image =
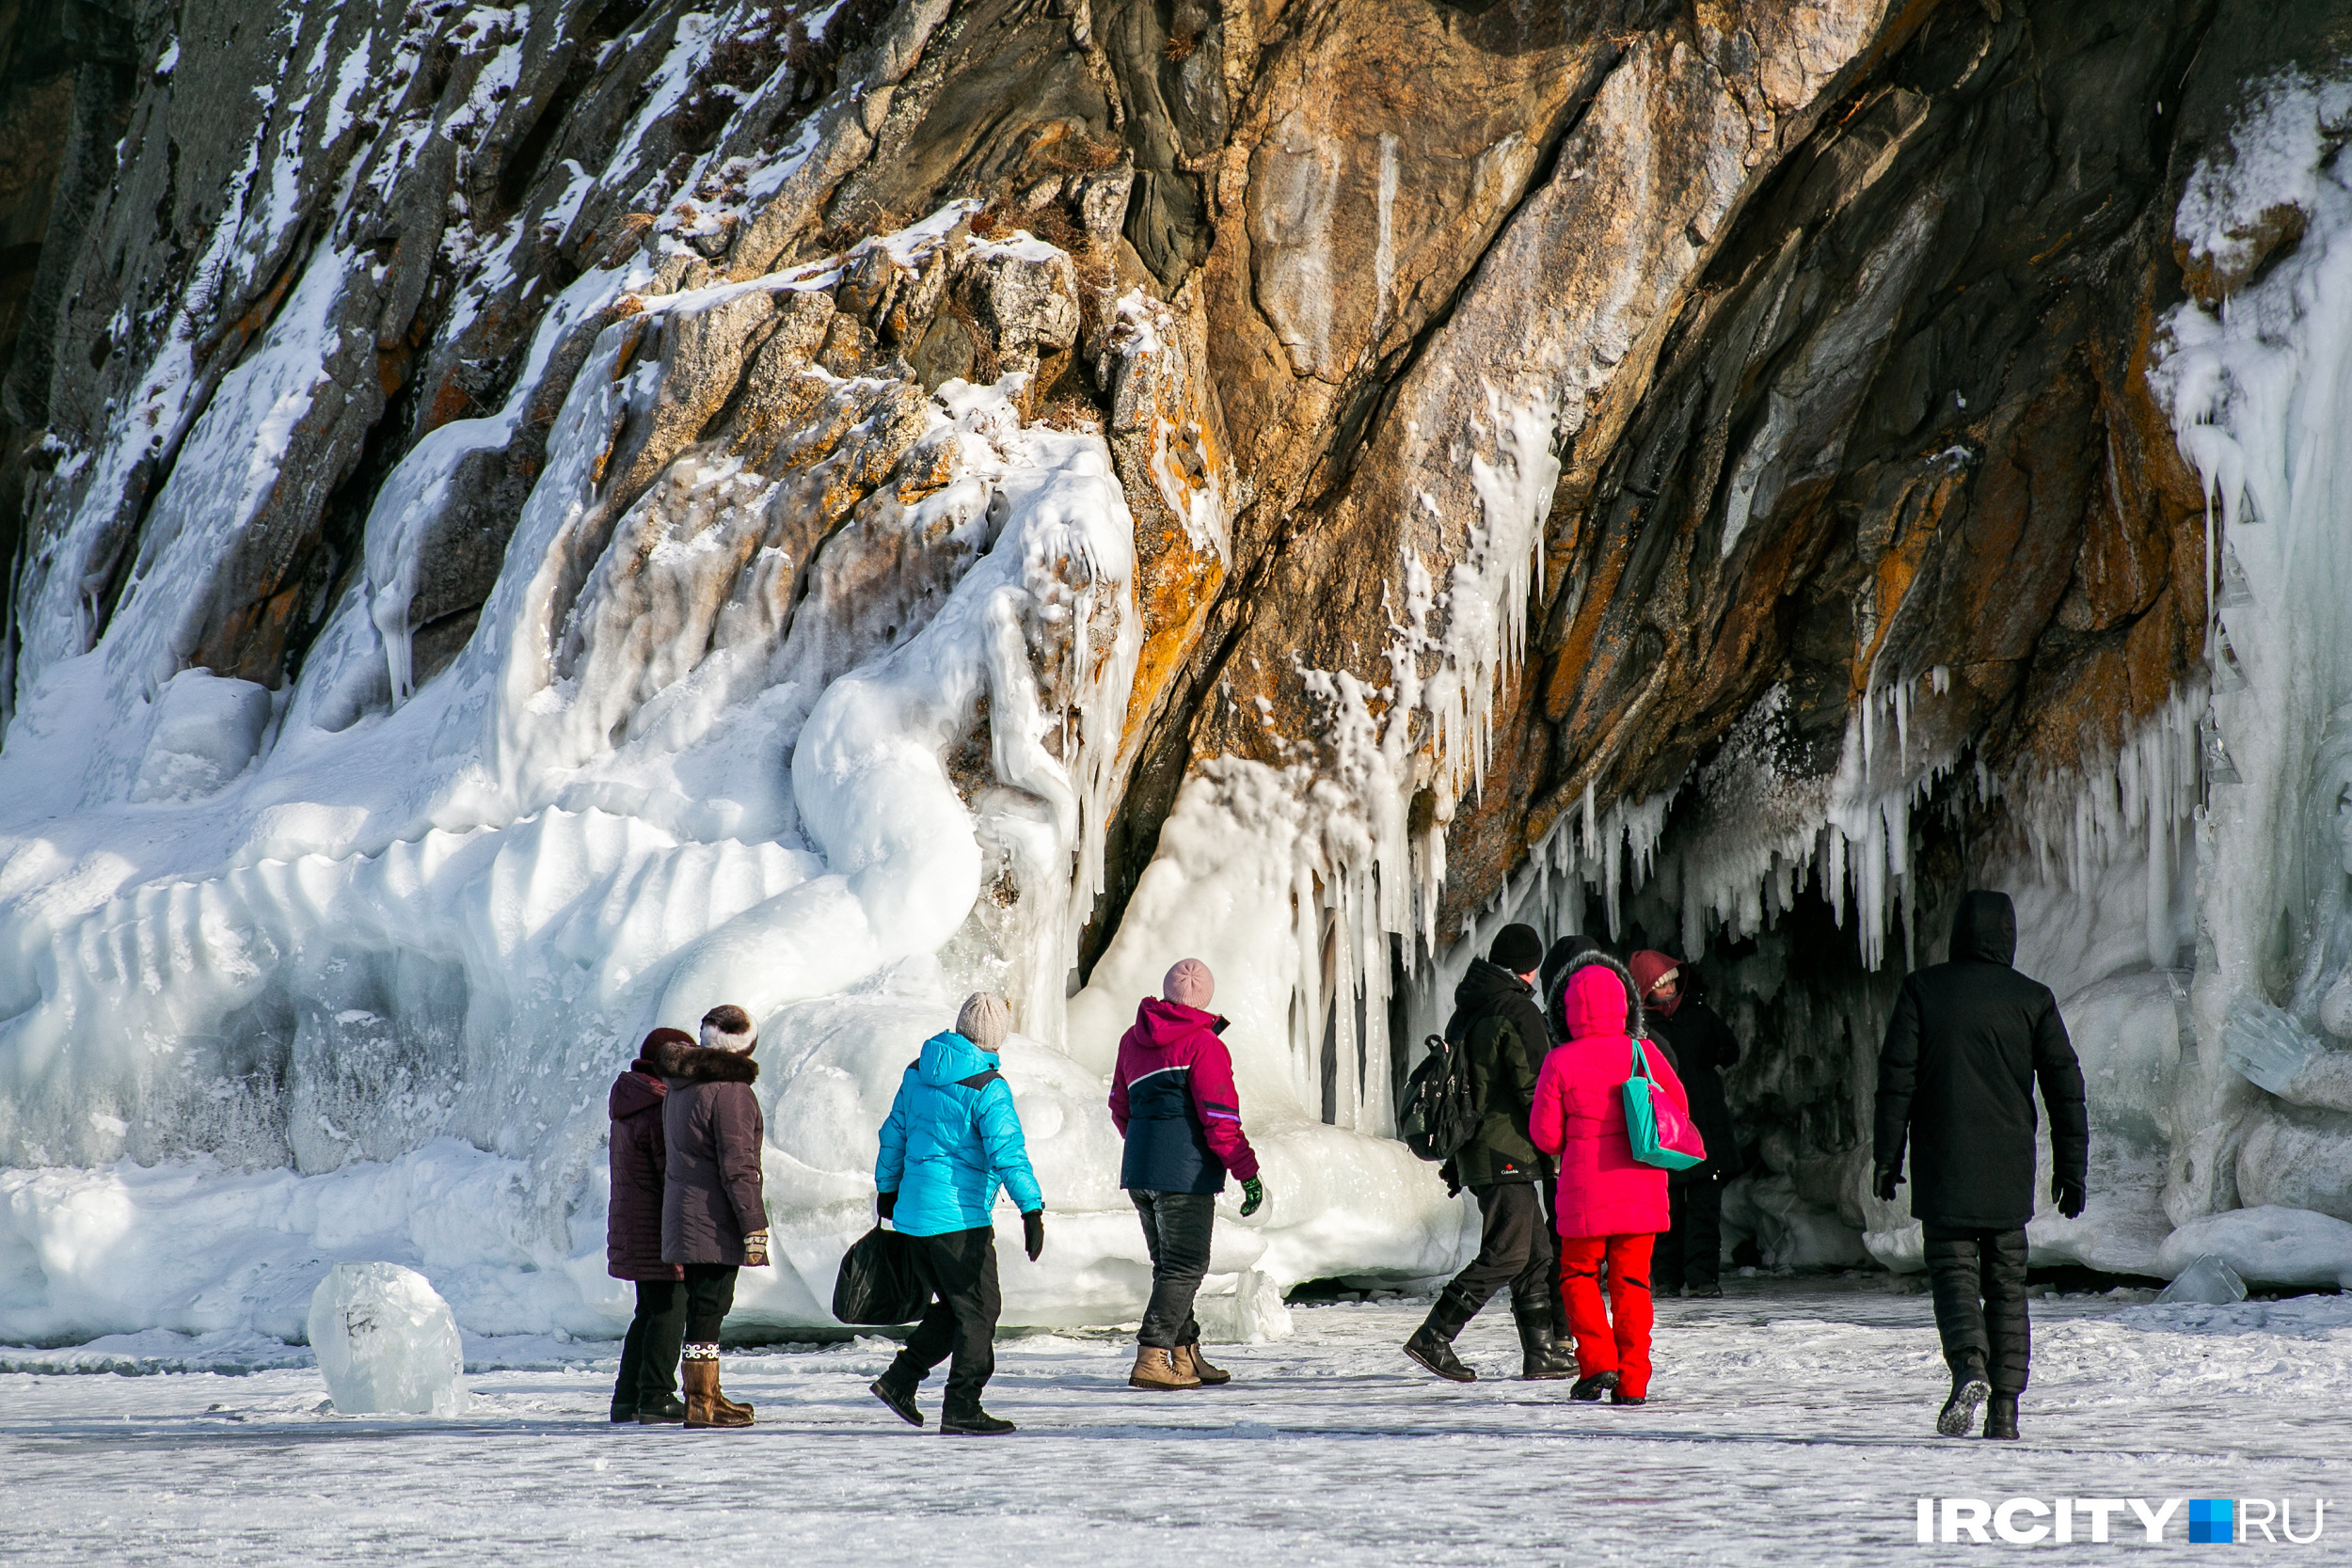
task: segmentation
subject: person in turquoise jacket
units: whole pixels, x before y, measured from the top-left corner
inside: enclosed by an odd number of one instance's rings
[[[1029,1160],[1012,1093],[998,1068],[998,1053],[1009,1026],[1009,1006],[994,993],[976,992],[964,1001],[955,1029],[930,1037],[905,1072],[881,1135],[876,1175],[878,1211],[908,1242],[912,1266],[932,1298],[917,1327],[871,1391],[910,1425],[925,1424],[914,1396],[926,1375],[953,1352],[940,1421],[943,1434],[993,1435],[1016,1429],[981,1409],[981,1394],[993,1370],[993,1337],[1001,1309],[992,1216],[999,1186],[1009,1192],[1023,1215],[1025,1254],[1034,1262],[1041,1254],[1043,1199]]]

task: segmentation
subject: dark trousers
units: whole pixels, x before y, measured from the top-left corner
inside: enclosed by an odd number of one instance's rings
[[[636,1309],[626,1337],[612,1402],[612,1414],[625,1418],[643,1408],[657,1408],[675,1399],[678,1365],[685,1328],[686,1300],[681,1282],[665,1280],[637,1281]]]
[[[1669,1193],[1672,1222],[1670,1229],[1659,1239],[1653,1260],[1653,1281],[1658,1292],[1671,1296],[1686,1285],[1696,1290],[1720,1286],[1722,1185],[1710,1168],[1670,1180]]]
[[[1132,1190],[1129,1196],[1139,1216],[1152,1264],[1152,1287],[1138,1334],[1139,1345],[1170,1350],[1199,1342],[1200,1329],[1193,1311],[1197,1294],[1207,1271],[1211,1252],[1215,1195]]]
[[[1471,1188],[1482,1212],[1481,1248],[1476,1258],[1441,1292],[1440,1301],[1452,1304],[1450,1315],[1467,1323],[1497,1291],[1508,1286],[1515,1316],[1531,1317],[1541,1313],[1549,1323],[1558,1318],[1557,1242],[1540,1188],[1534,1182],[1506,1182]]]
[[[886,1375],[910,1390],[952,1353],[943,1408],[948,1415],[966,1415],[978,1411],[983,1389],[993,1371],[993,1338],[1001,1309],[993,1227],[984,1227],[930,1236],[908,1236],[909,1254],[919,1280],[934,1297]]]
[[[722,1323],[732,1306],[738,1270],[737,1265],[691,1263],[684,1265],[684,1342],[690,1344],[714,1344],[719,1340]]]
[[[1924,1224],[1925,1259],[1931,1278],[1934,1313],[1947,1364],[1957,1376],[1966,1368],[1983,1372],[1996,1393],[2015,1395],[2026,1388],[2031,1338],[2026,1302],[2027,1243],[2025,1229],[1973,1229]]]

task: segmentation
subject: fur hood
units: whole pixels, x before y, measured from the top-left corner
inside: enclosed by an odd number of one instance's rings
[[[661,1074],[675,1085],[680,1083],[712,1082],[755,1083],[758,1075],[758,1064],[748,1054],[666,1040],[657,1051],[656,1064]]]
[[[1634,1038],[1649,1038],[1650,1033],[1634,978],[1625,964],[1604,952],[1596,950],[1577,955],[1557,975],[1547,997],[1546,1017],[1557,1041],[1569,1037],[1564,1006],[1568,984],[1577,973],[1591,965],[1605,965],[1620,979],[1628,999],[1627,1033]]]

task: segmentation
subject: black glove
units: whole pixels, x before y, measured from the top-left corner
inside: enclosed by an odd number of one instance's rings
[[[1897,1189],[1902,1180],[1898,1164],[1881,1164],[1875,1167],[1872,1189],[1875,1196],[1882,1200],[1891,1202],[1897,1199]]]
[[[1043,1212],[1041,1209],[1023,1212],[1024,1245],[1027,1258],[1033,1262],[1040,1259],[1044,1243]]]
[[[885,1192],[878,1192],[876,1201],[878,1215],[882,1220],[890,1220],[893,1216],[898,1195],[897,1190]]]
[[[1454,1160],[1449,1159],[1440,1165],[1438,1174],[1446,1185],[1449,1198],[1459,1195],[1462,1188],[1458,1174],[1458,1167]]]
[[[1254,1214],[1263,1203],[1264,1191],[1260,1179],[1250,1178],[1244,1180],[1242,1184],[1245,1199],[1239,1209],[1240,1215],[1246,1217]]]
[[[2061,1177],[2054,1178],[2052,1192],[2062,1215],[2070,1219],[2076,1218],[2083,1212],[2087,1199],[2086,1189],[2082,1183]]]

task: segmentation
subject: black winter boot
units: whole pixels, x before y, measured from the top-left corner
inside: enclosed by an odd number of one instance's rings
[[[1439,1295],[1425,1322],[1405,1343],[1404,1350],[1407,1356],[1442,1378],[1457,1382],[1476,1381],[1476,1373],[1461,1362],[1452,1350],[1452,1342],[1475,1311],[1450,1290]]]
[[[1574,1401],[1585,1402],[1597,1402],[1606,1394],[1613,1395],[1619,1387],[1620,1378],[1617,1371],[1607,1370],[1578,1379],[1572,1386],[1569,1397]]]
[[[654,1405],[640,1403],[634,1418],[639,1425],[676,1424],[684,1422],[687,1415],[685,1404],[674,1397],[670,1397]]]
[[[925,1424],[925,1418],[914,1402],[915,1388],[894,1380],[888,1372],[869,1385],[869,1391],[903,1420],[919,1428]]]
[[[1985,1439],[2018,1440],[2020,1436],[2017,1422],[2018,1395],[1995,1392],[1992,1395],[1987,1408],[1983,1433]]]
[[[993,1417],[981,1409],[975,1407],[967,1412],[943,1412],[940,1430],[943,1435],[996,1435],[1013,1433],[1017,1430],[1015,1423]]]
[[[1573,1352],[1556,1340],[1550,1314],[1547,1307],[1538,1306],[1532,1310],[1514,1308],[1522,1348],[1522,1380],[1560,1380],[1571,1376],[1577,1369]]]
[[[1978,1409],[1992,1392],[1981,1370],[1972,1363],[1965,1363],[1954,1373],[1951,1390],[1937,1418],[1936,1429],[1941,1435],[1955,1437],[1967,1436],[1975,1425]]]

